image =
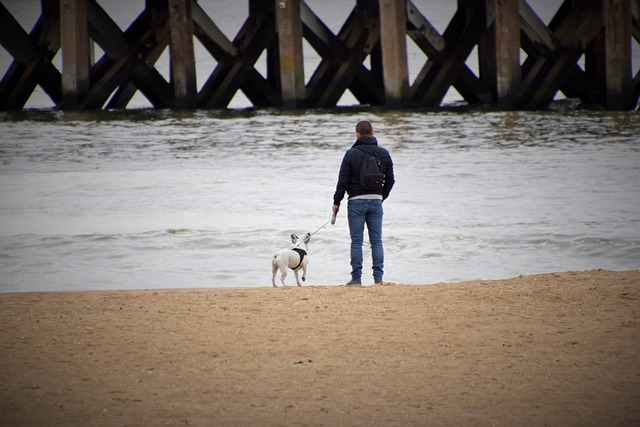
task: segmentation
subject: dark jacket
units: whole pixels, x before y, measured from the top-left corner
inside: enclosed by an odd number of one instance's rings
[[[395,182],[392,159],[388,151],[378,145],[376,138],[372,136],[361,136],[356,142],[345,154],[340,168],[338,180],[334,197],[334,204],[339,206],[344,196],[345,192],[351,197],[369,194],[382,194],[383,200],[387,198]],[[360,171],[365,155],[360,149],[371,151],[377,148],[379,155],[385,166],[385,182],[383,188],[377,191],[367,190],[362,188],[359,183],[359,177]],[[359,149],[354,147],[360,147]]]

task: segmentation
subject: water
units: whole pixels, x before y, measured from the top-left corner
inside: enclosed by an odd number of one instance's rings
[[[380,142],[393,152],[398,183],[385,207],[386,280],[401,283],[428,283],[479,278],[489,279],[560,270],[640,268],[640,141],[640,113],[581,112],[559,100],[552,112],[493,112],[487,111],[395,112],[349,109],[284,113],[275,110],[216,112],[129,111],[125,112],[66,113],[43,110],[0,115],[0,291],[148,288],[165,287],[270,286],[270,253],[290,245],[289,234],[313,232],[330,218],[331,200],[343,151],[353,142],[353,127],[360,118],[372,119]],[[347,225],[343,211],[334,226],[328,225],[312,236],[308,284],[337,285],[349,279]],[[232,40],[247,16],[247,2],[215,0],[198,2]],[[336,33],[353,7],[353,0],[306,0],[308,5]],[[455,11],[455,1],[413,1],[439,31],[443,33]],[[123,30],[144,7],[143,0],[98,1]],[[6,0],[2,2],[29,33],[41,11],[37,0]],[[202,85],[217,64],[197,41],[195,45],[198,86]],[[548,23],[560,6],[561,0],[529,0],[533,9]],[[411,81],[415,78],[427,58],[410,40],[407,56]],[[321,58],[304,42],[305,76],[309,80]],[[49,109],[53,102],[38,88],[27,103],[27,108]],[[169,81],[169,54],[166,50],[155,67]],[[0,47],[0,72],[5,73],[12,57]],[[229,106],[240,110],[250,105],[240,92]],[[128,106],[140,110],[150,105],[139,93]],[[447,105],[456,103],[461,97],[451,88],[444,100]],[[637,43],[632,43],[634,71],[638,69],[640,54]],[[477,54],[474,50],[466,64],[477,74]],[[346,107],[356,101],[347,91],[338,104]],[[262,57],[254,66],[264,75],[267,63]],[[61,68],[60,54],[56,55],[54,66]],[[103,56],[96,46],[96,58]]]
[[[397,184],[385,205],[386,280],[399,283],[429,283],[479,278],[490,279],[545,272],[602,268],[619,270],[640,268],[640,115],[636,112],[593,112],[562,108],[548,112],[439,111],[396,112],[350,109],[286,113],[273,110],[220,112],[207,111],[185,112],[147,111],[72,113],[45,111],[0,114],[0,291],[14,291],[180,287],[271,286],[270,257],[272,251],[290,246],[289,234],[313,232],[331,218],[330,209],[340,161],[353,140],[354,125],[360,118],[372,119],[380,143],[391,151],[396,165]],[[343,211],[335,225],[327,225],[312,237],[308,285],[339,285],[349,280],[348,229]]]

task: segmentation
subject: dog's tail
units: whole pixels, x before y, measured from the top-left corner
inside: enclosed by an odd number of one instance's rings
[[[281,269],[280,270],[284,272],[287,270],[288,266],[288,259],[283,259],[283,257],[281,257],[276,253],[275,252],[272,258],[272,266],[274,273],[279,268]]]
[[[281,262],[281,260],[279,258],[277,253],[274,253],[272,257],[272,266],[274,271],[275,271]],[[286,266],[285,267],[286,269]]]

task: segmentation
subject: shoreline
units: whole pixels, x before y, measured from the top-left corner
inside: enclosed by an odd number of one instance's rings
[[[144,292],[155,292],[214,291],[220,290],[239,291],[258,289],[279,289],[284,288],[277,277],[275,288],[269,284],[259,285],[219,286],[195,286],[173,287],[148,287],[80,289],[48,289],[17,291],[13,290],[7,291],[0,290],[0,297],[4,295],[43,294],[72,293],[82,294],[91,293],[129,292],[133,293]],[[506,282],[530,278],[535,281],[538,277],[555,276],[562,274],[579,274],[605,272],[610,273],[631,273],[640,272],[640,270],[628,269],[615,270],[599,268],[590,270],[578,270],[556,271],[526,274],[511,277],[482,279],[475,278],[471,279],[417,283],[410,283],[386,281],[377,285],[372,282],[365,282],[360,286],[349,288],[374,288],[380,286],[423,287],[447,285],[488,283],[495,282]],[[298,287],[289,275],[285,289],[309,289],[346,287],[344,283],[330,284],[316,284],[310,285],[303,282],[302,287]]]
[[[0,424],[10,426],[33,425],[342,425],[638,425],[640,419],[640,271],[592,271],[541,274],[503,279],[417,285],[386,284],[359,287],[333,286],[218,288],[190,288],[0,293],[0,359]]]

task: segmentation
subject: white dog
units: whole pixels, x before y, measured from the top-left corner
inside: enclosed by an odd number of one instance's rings
[[[307,252],[311,234],[307,233],[302,241],[294,234],[290,235],[294,246],[292,249],[284,249],[273,253],[272,260],[272,286],[277,288],[275,280],[278,269],[281,270],[281,281],[284,288],[286,279],[288,267],[293,270],[296,280],[297,286],[302,286],[298,277],[299,270],[303,269],[302,281],[306,281],[308,259]]]

